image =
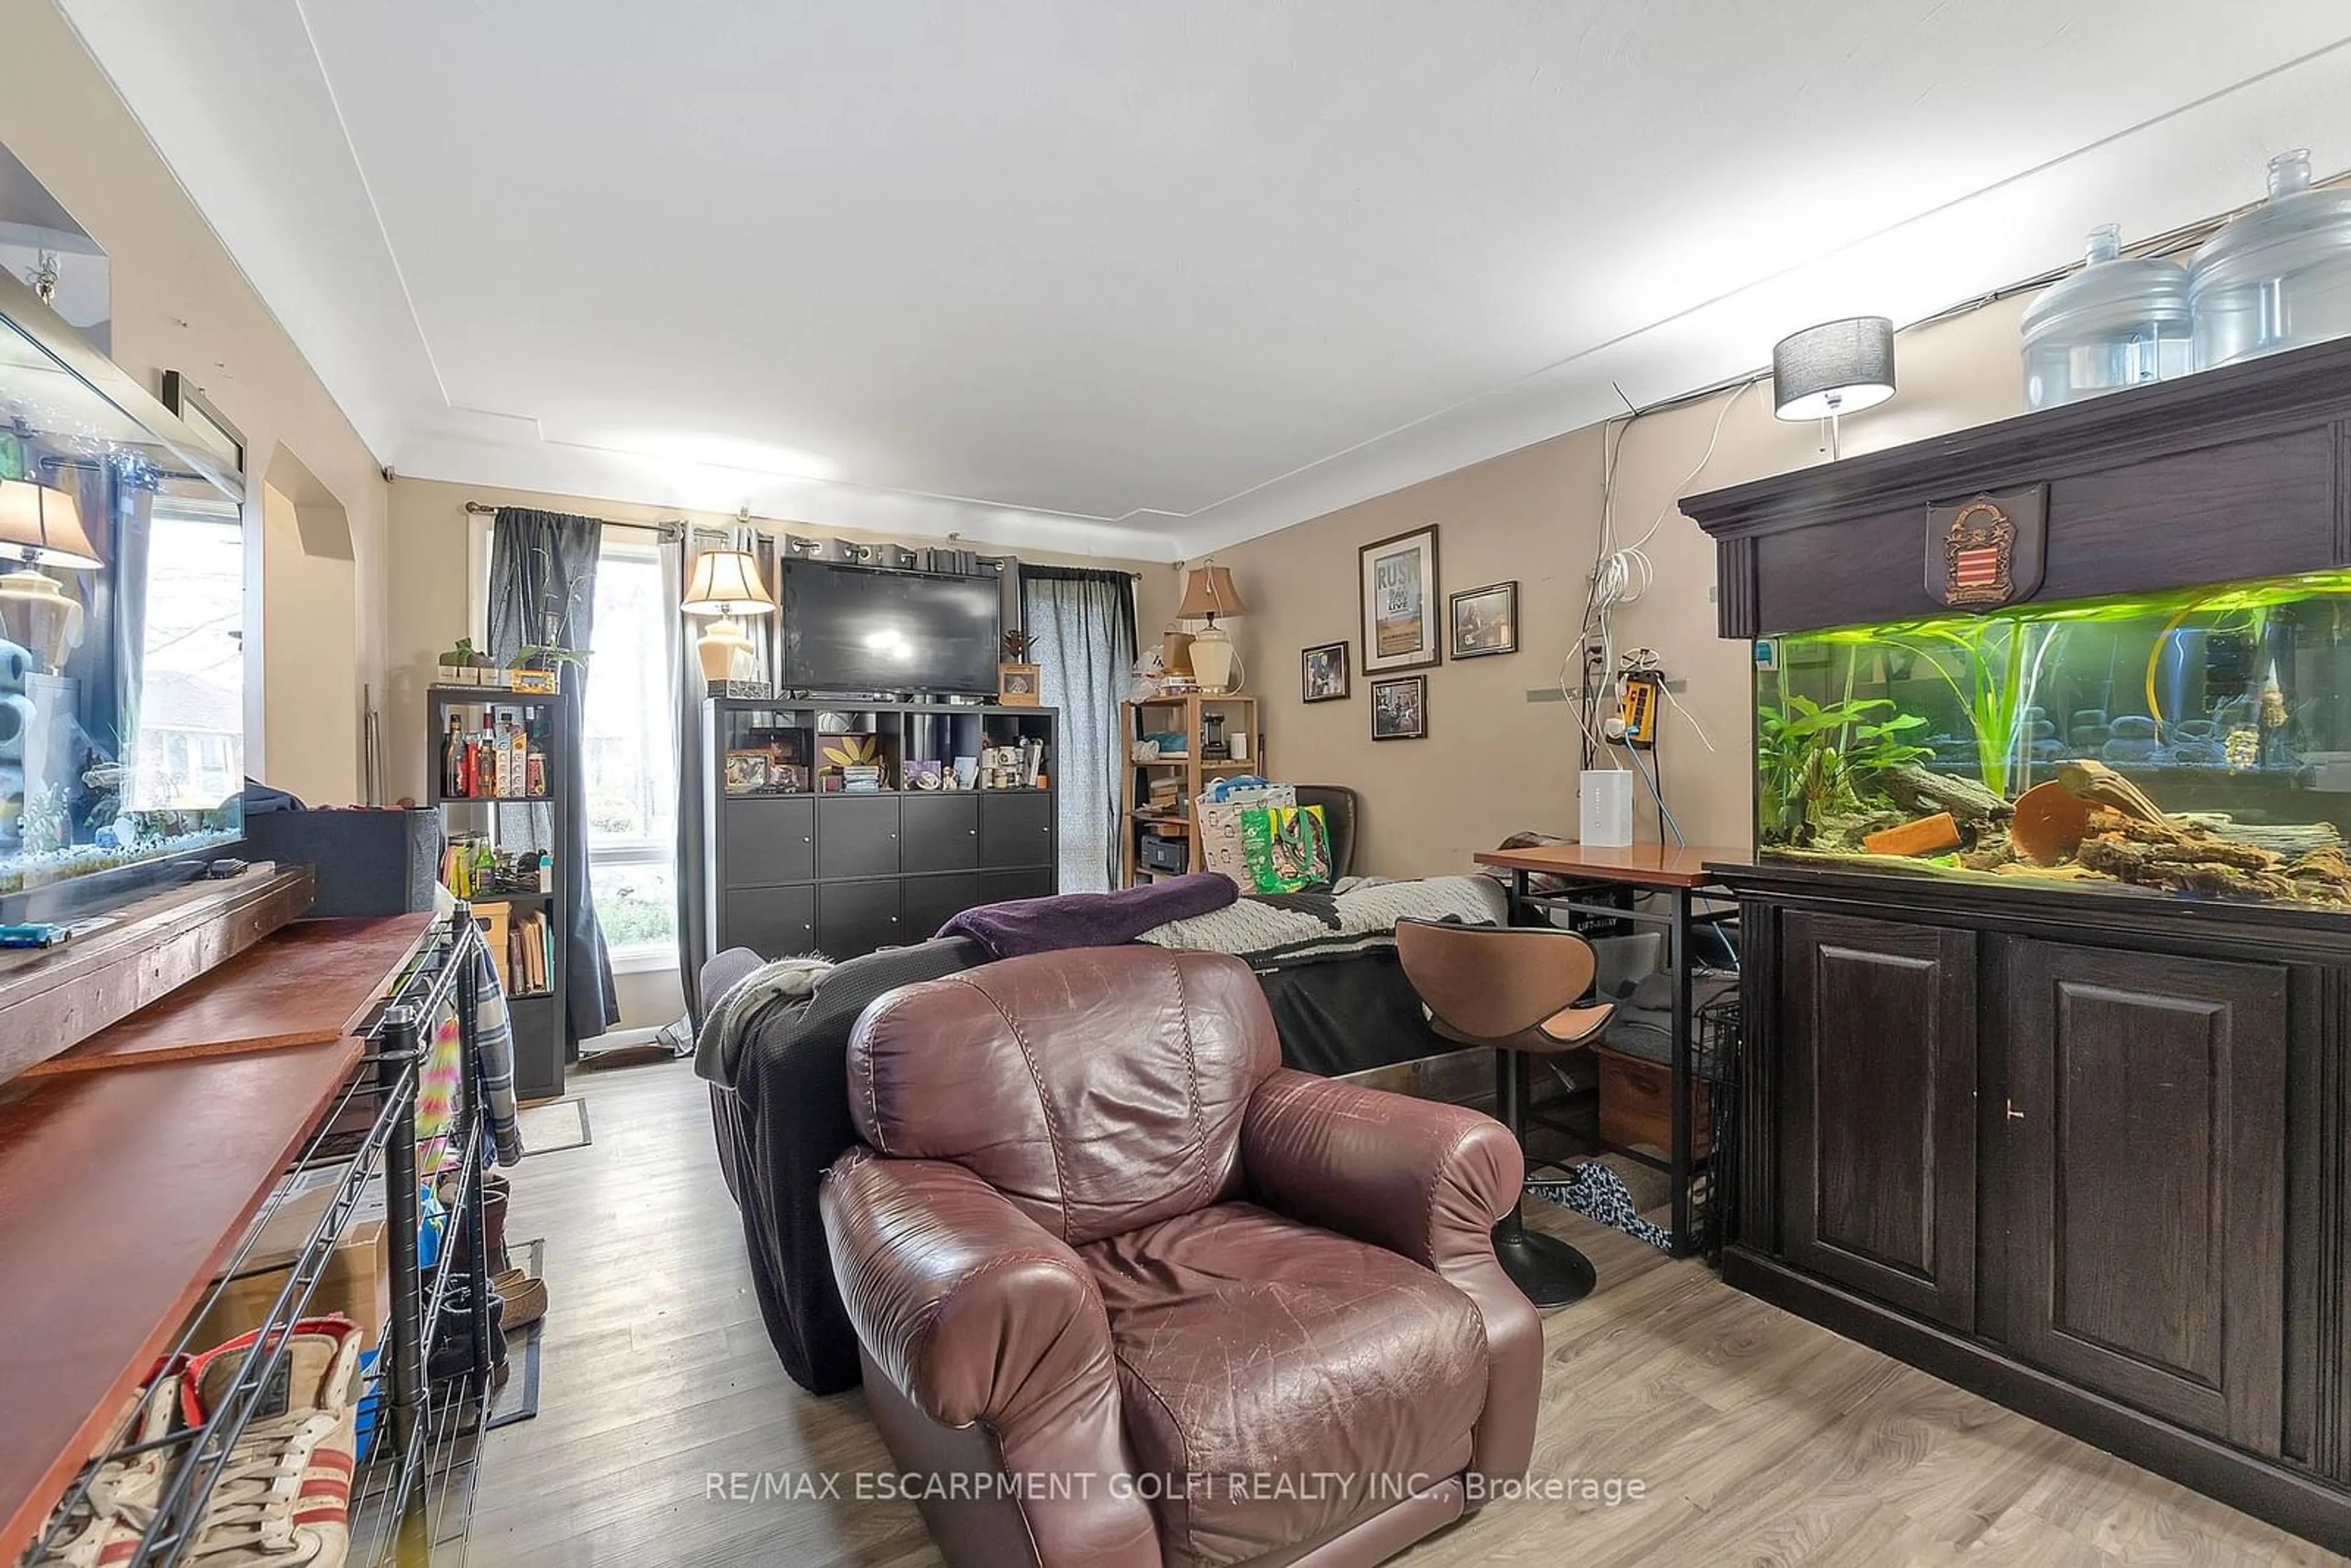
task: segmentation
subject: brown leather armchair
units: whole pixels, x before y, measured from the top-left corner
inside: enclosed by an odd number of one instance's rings
[[[1505,1129],[1485,1115],[1282,1070],[1270,1015],[1247,967],[1225,956],[1123,946],[1021,957],[892,992],[860,1020],[848,1063],[852,1116],[864,1141],[829,1172],[820,1200],[834,1266],[860,1343],[869,1406],[949,1563],[974,1568],[1377,1563],[1458,1517],[1530,1462],[1543,1355],[1537,1312],[1495,1262],[1490,1229],[1518,1199],[1523,1156]]]

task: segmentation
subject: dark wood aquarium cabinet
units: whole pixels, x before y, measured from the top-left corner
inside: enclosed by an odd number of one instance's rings
[[[1729,1282],[2333,1548],[2351,1552],[2351,343],[2335,343],[2109,396],[1694,498],[1684,508],[1718,541],[1722,634],[1756,643],[1756,859],[1723,874],[1740,894],[1747,943],[1735,1234],[1723,1265]]]

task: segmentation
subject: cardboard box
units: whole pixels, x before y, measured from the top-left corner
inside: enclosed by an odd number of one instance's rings
[[[264,1227],[238,1270],[239,1277],[229,1281],[200,1320],[194,1345],[206,1349],[259,1328],[286,1283],[292,1266],[324,1216],[340,1178],[337,1170],[335,1179],[319,1183],[287,1198]],[[379,1206],[375,1213],[358,1212],[329,1256],[306,1316],[344,1315],[360,1326],[366,1345],[379,1344],[391,1315],[389,1233]]]

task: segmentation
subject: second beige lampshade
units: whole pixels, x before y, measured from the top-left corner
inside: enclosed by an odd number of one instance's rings
[[[737,617],[773,613],[777,607],[759,573],[758,562],[749,552],[737,549],[707,550],[695,557],[692,575],[681,606],[687,614],[711,619],[696,646],[706,681],[729,680],[738,655],[749,655],[755,649]]]
[[[1212,561],[1192,569],[1187,575],[1184,596],[1176,612],[1179,619],[1206,619],[1208,626],[1194,634],[1189,650],[1192,669],[1201,692],[1226,693],[1234,689],[1235,652],[1228,633],[1217,624],[1219,617],[1239,614],[1247,611],[1229,569]]]
[[[50,566],[79,570],[97,569],[102,563],[80,519],[78,504],[71,491],[23,480],[0,480],[0,559],[12,557],[29,567]]]
[[[45,669],[57,670],[81,639],[85,613],[82,604],[43,568],[89,570],[103,564],[80,519],[73,492],[23,480],[0,480],[0,567],[13,567],[0,573],[0,636],[34,653]]]

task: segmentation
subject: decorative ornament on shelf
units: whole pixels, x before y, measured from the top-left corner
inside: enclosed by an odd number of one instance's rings
[[[757,560],[749,552],[738,549],[713,549],[695,556],[692,574],[681,608],[689,615],[710,619],[696,646],[705,680],[715,684],[756,677],[756,648],[737,618],[774,613],[778,608],[760,574]]]
[[[837,768],[867,767],[876,765],[880,760],[878,737],[870,734],[842,734],[828,737],[821,752],[827,762]]]
[[[1041,667],[1029,661],[1034,643],[1033,636],[1022,631],[1004,632],[1001,642],[1004,661],[998,664],[998,704],[1007,706],[1037,706],[1041,703]]]
[[[1184,596],[1176,612],[1180,620],[1206,619],[1207,625],[1193,634],[1188,653],[1190,664],[1201,692],[1218,695],[1237,690],[1239,681],[1235,670],[1237,657],[1229,635],[1218,623],[1219,617],[1241,614],[1247,610],[1228,568],[1209,561],[1192,569],[1187,575]]]

